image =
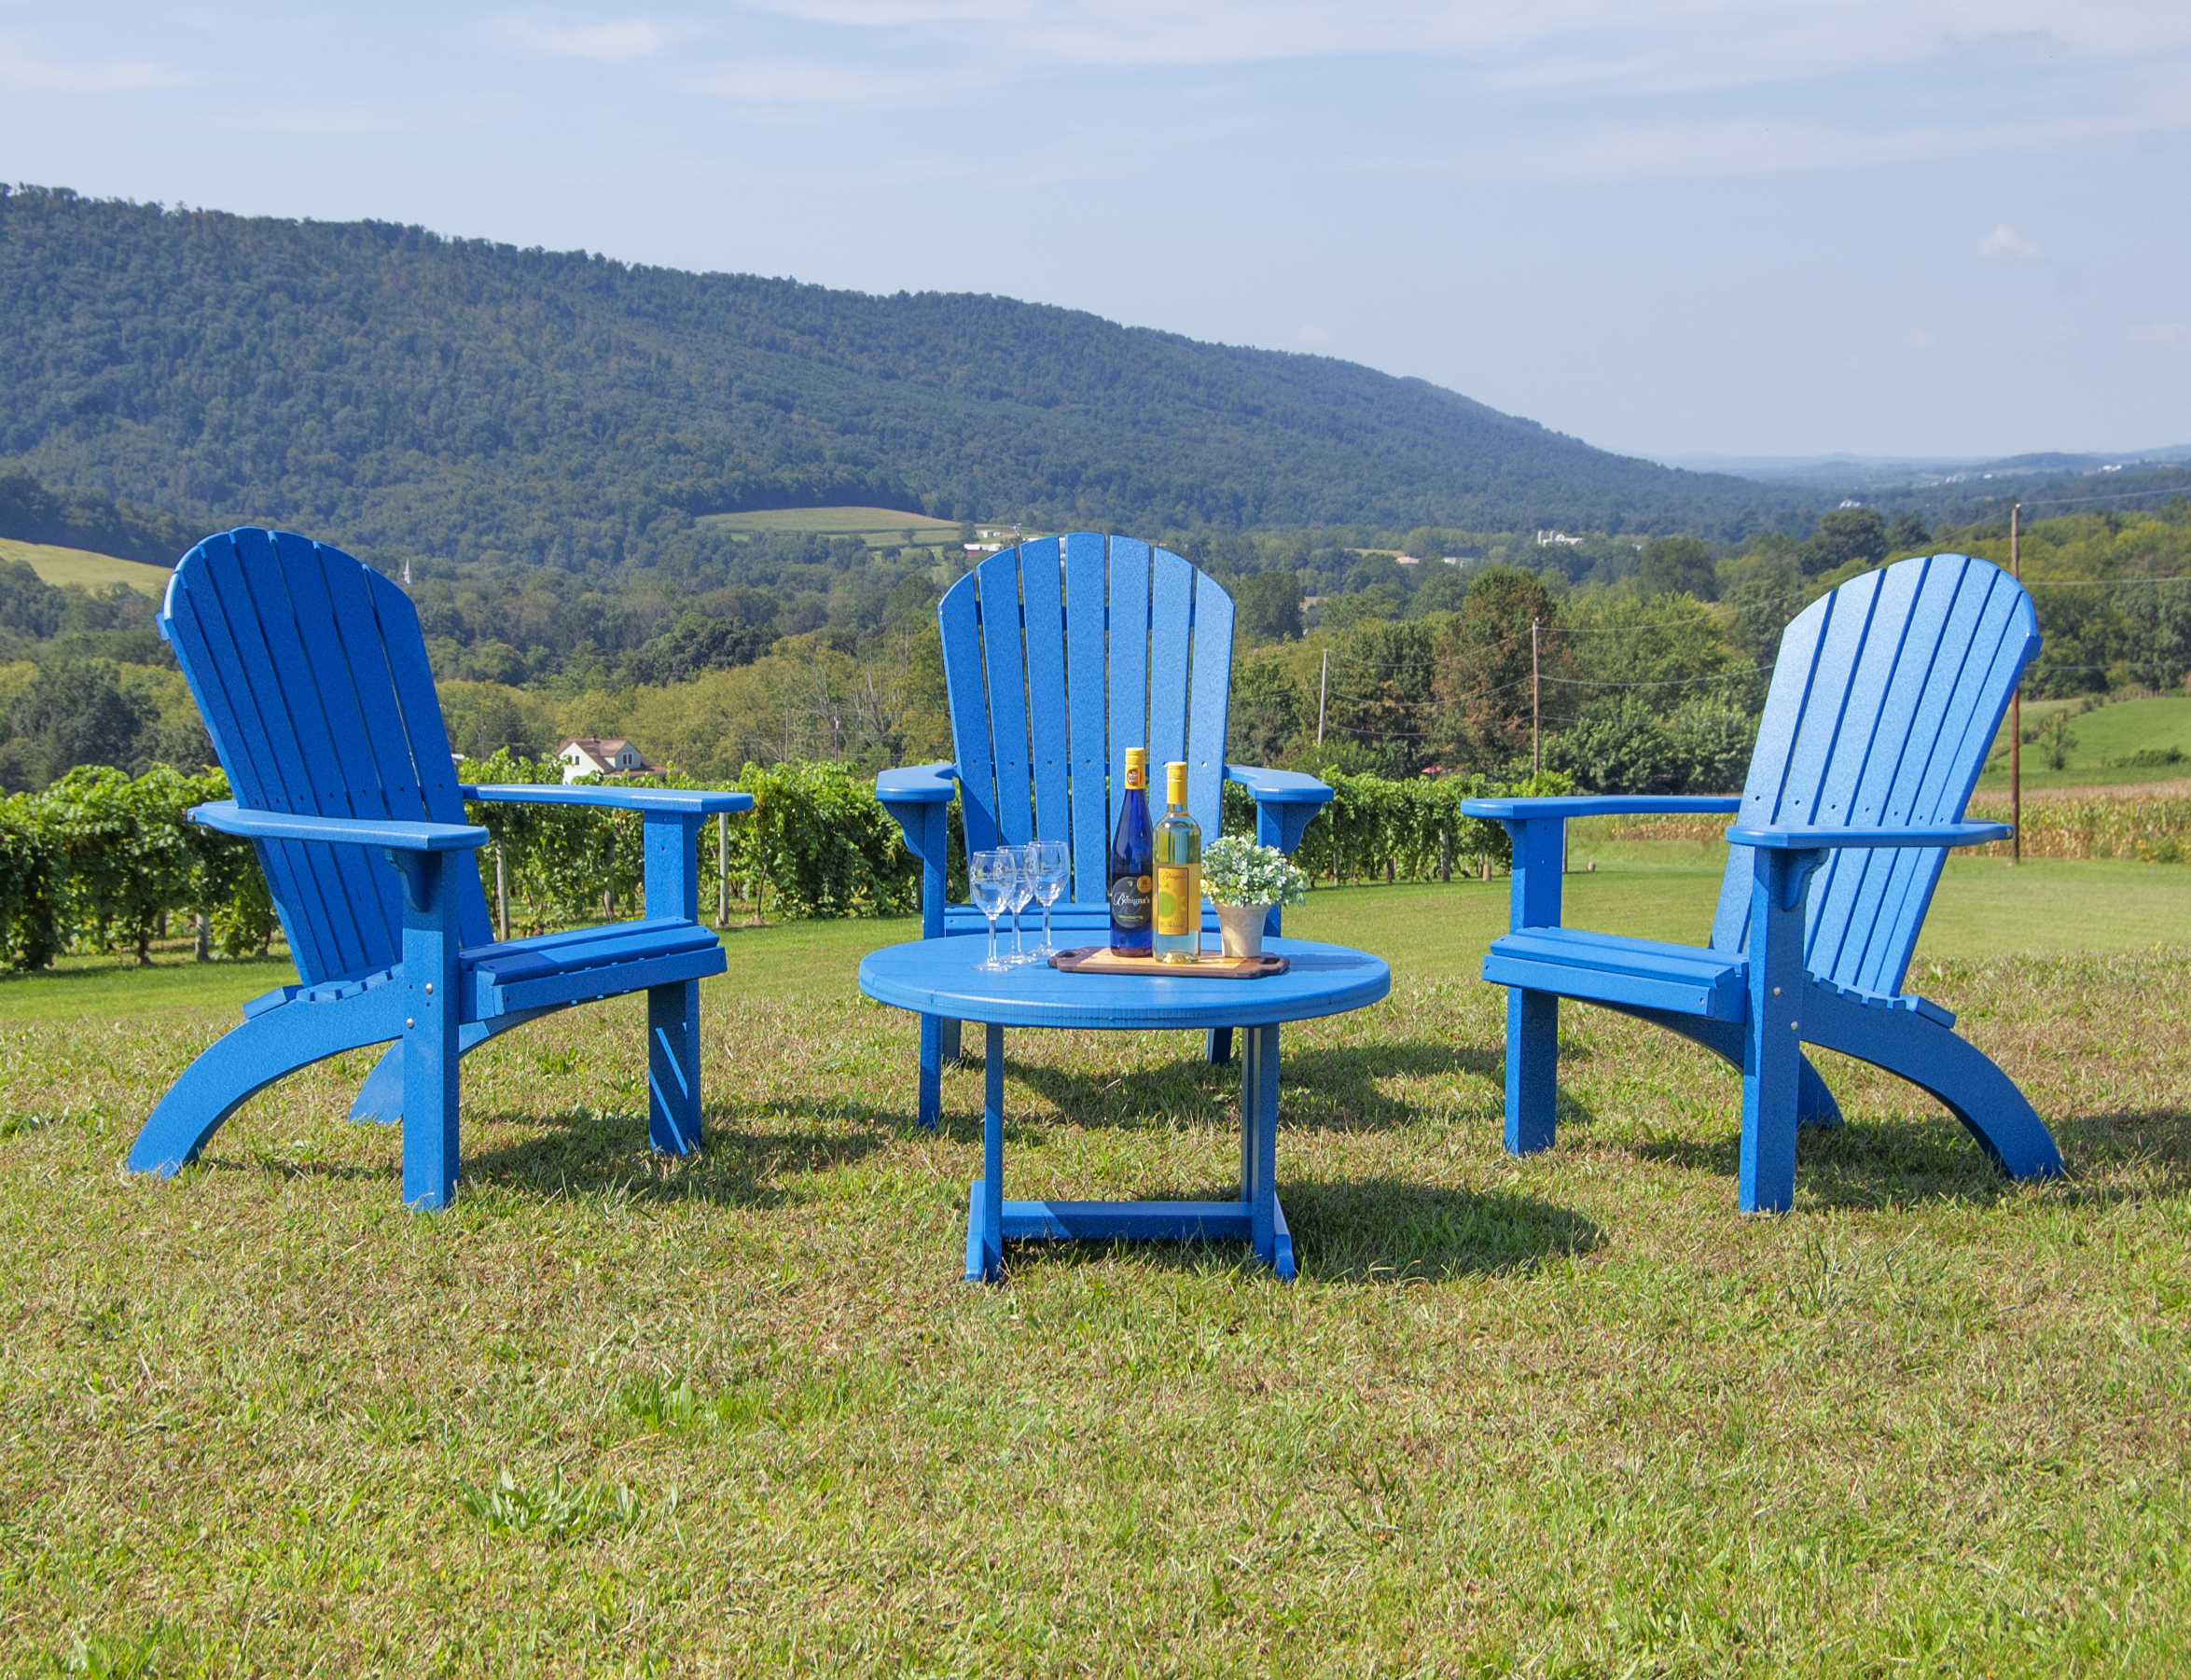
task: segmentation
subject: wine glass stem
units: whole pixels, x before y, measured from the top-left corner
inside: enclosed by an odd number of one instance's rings
[[[1015,956],[1021,953],[1020,908],[1016,905],[1012,912],[1013,923]]]
[[[1042,943],[1044,948],[1050,948],[1052,944],[1051,915],[1051,904],[1046,900],[1043,907],[1044,913],[1043,922],[1043,937]]]
[[[989,931],[988,962],[992,965],[998,961],[997,918],[991,913],[989,917]]]

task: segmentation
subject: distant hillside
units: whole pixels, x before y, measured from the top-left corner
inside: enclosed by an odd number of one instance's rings
[[[170,566],[195,537],[191,521],[130,505],[95,490],[56,490],[19,468],[0,472],[0,538],[65,548],[80,548],[150,564]]]
[[[553,561],[574,569],[646,560],[699,515],[834,503],[1142,530],[1329,525],[1694,532],[1722,539],[1792,521],[1814,495],[1615,456],[1435,386],[1326,358],[1223,347],[992,296],[928,294],[876,297],[750,276],[700,275],[437,236],[397,225],[302,223],[86,200],[62,190],[0,190],[0,454],[49,481],[108,493],[200,527],[265,520],[328,533],[377,555]]]

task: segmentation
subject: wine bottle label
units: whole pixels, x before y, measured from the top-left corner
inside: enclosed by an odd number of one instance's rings
[[[1158,865],[1156,873],[1156,924],[1158,935],[1182,936],[1199,933],[1201,893],[1201,866],[1198,863],[1187,865]]]
[[[1150,918],[1151,877],[1121,875],[1112,881],[1109,887],[1110,920],[1119,929],[1135,930],[1148,926]]]

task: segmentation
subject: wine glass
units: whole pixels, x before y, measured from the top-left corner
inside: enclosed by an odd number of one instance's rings
[[[1036,868],[1032,856],[1033,846],[1022,845],[1003,848],[1010,868],[1008,906],[1013,915],[1014,944],[1012,953],[1004,961],[1015,965],[1036,961],[1035,952],[1022,949],[1019,914],[1034,896]]]
[[[1013,965],[999,953],[996,924],[998,917],[1008,905],[1011,896],[1011,884],[1017,875],[1017,867],[1008,851],[993,850],[974,853],[968,859],[969,892],[977,906],[982,910],[989,922],[989,942],[987,959],[974,965],[978,971],[993,972],[1008,969]]]
[[[1051,933],[1051,908],[1061,896],[1069,877],[1071,854],[1067,842],[1057,840],[1036,841],[1027,849],[1037,856],[1033,894],[1044,909],[1042,940],[1033,954],[1038,960],[1047,961],[1058,952]]]

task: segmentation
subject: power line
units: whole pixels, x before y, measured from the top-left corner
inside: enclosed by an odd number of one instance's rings
[[[2037,507],[2087,505],[2155,495],[2173,495],[2180,498],[2191,496],[2191,483],[2178,483],[2171,485],[2085,497],[2033,500],[2018,500],[2018,505],[2029,507]]]
[[[1545,682],[1568,687],[1629,689],[1697,685],[1738,680],[1771,671],[1772,665],[1760,663],[1699,677],[1626,682],[1546,677]]]

